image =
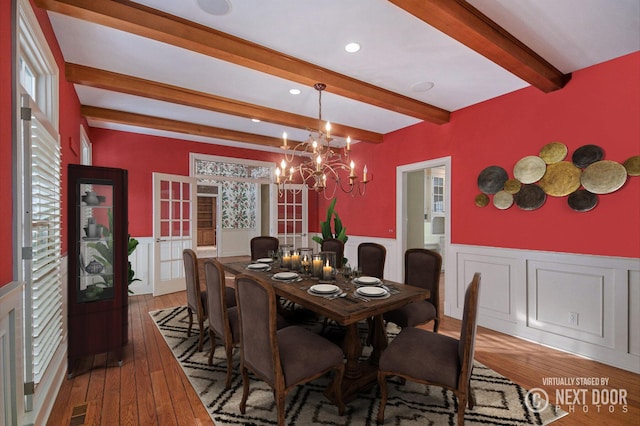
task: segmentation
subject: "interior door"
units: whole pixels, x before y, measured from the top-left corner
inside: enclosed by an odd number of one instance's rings
[[[197,245],[197,194],[196,179],[192,177],[153,173],[153,225],[154,247],[154,265],[153,296],[186,290],[182,253],[184,249],[195,249]]]
[[[305,247],[309,247],[308,228],[308,190],[301,185],[288,184],[284,188],[283,192],[278,194],[278,206],[277,210],[278,214],[277,220],[278,224],[278,237],[281,244],[291,244],[296,248]]]

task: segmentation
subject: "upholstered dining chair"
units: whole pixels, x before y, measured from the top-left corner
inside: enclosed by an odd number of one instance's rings
[[[321,247],[321,251],[327,251],[336,253],[336,264],[337,268],[342,268],[344,261],[343,262],[344,256],[344,242],[336,238],[329,238],[322,241]]]
[[[268,236],[258,236],[251,239],[250,242],[251,259],[254,260],[269,257],[268,253],[272,250],[275,252],[279,249],[279,241],[276,237]]]
[[[411,327],[434,320],[433,332],[437,332],[439,325],[439,282],[442,264],[442,258],[439,253],[427,249],[415,248],[406,250],[404,262],[405,268],[405,274],[404,283],[409,285],[423,288],[429,290],[430,294],[429,298],[423,301],[414,302],[392,311],[387,312],[383,315],[385,320],[394,323],[402,328]]]
[[[318,335],[298,326],[292,326],[277,330],[276,301],[274,289],[270,284],[259,281],[248,275],[240,274],[236,276],[236,292],[240,322],[240,338],[241,370],[243,382],[243,394],[239,409],[244,415],[249,391],[249,371],[273,388],[277,411],[278,425],[284,425],[285,413],[285,397],[292,388],[317,378],[335,369],[334,390],[340,402],[338,408],[340,416],[344,413],[344,406],[341,395],[341,387],[344,370],[344,358],[342,350],[338,346]]]
[[[185,270],[187,301],[187,307],[189,318],[189,324],[186,336],[190,336],[193,324],[193,315],[195,314],[198,322],[200,333],[198,346],[198,350],[202,351],[204,335],[204,323],[207,319],[207,292],[201,290],[200,283],[198,261],[196,253],[190,249],[183,249],[183,261]]]
[[[466,406],[472,409],[475,404],[470,384],[473,366],[474,349],[477,326],[478,298],[481,274],[476,273],[465,293],[464,307],[460,338],[456,339],[448,336],[413,327],[404,328],[382,353],[379,363],[378,380],[381,392],[381,399],[377,419],[378,424],[384,423],[384,413],[388,397],[387,376],[398,376],[403,379],[425,384],[438,386],[452,391],[458,399],[457,422],[458,426],[463,426]]]
[[[383,279],[386,254],[386,248],[381,244],[370,242],[365,242],[358,245],[358,266],[361,270],[363,275],[368,276],[376,277],[380,279]]]

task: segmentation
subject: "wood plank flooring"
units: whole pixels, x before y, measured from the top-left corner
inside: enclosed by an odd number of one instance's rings
[[[80,360],[72,378],[63,382],[48,422],[50,426],[75,425],[211,425],[212,421],[147,312],[186,304],[186,294],[181,292],[159,297],[148,295],[130,297],[129,303],[129,343],[126,348],[124,362],[121,368],[111,354],[102,354]],[[543,385],[543,377],[608,377],[610,388],[627,390],[626,413],[621,406],[613,406],[613,413],[609,412],[610,406],[595,407],[589,399],[586,406],[574,405],[575,412],[552,424],[557,426],[574,425],[634,425],[640,417],[640,376],[629,372],[479,327],[477,336],[475,359],[528,389],[543,388],[549,392],[550,400],[555,401],[555,389],[564,387]],[[441,321],[440,332],[455,337],[459,335],[460,321],[446,317]]]

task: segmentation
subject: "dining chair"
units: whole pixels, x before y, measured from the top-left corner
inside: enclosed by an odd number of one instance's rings
[[[243,395],[239,407],[242,414],[246,412],[246,404],[249,393],[249,371],[273,388],[277,411],[278,425],[284,425],[285,413],[285,397],[292,388],[317,378],[332,370],[336,370],[333,382],[334,391],[337,396],[339,414],[343,415],[345,407],[342,401],[341,387],[344,370],[344,356],[340,347],[318,335],[298,326],[292,326],[277,330],[276,301],[275,292],[271,284],[256,280],[251,275],[239,274],[236,278],[236,291],[240,324],[240,338],[241,370],[243,382]]]
[[[336,238],[329,238],[323,240],[321,246],[321,251],[328,251],[336,253],[336,268],[343,268],[344,258],[344,242]]]
[[[362,275],[376,277],[380,279],[383,279],[386,254],[386,248],[381,244],[370,242],[365,242],[358,245],[358,268],[362,270]]]
[[[397,376],[403,379],[444,388],[453,392],[458,399],[457,422],[458,426],[463,426],[466,406],[472,409],[475,403],[470,383],[473,366],[474,348],[477,325],[478,299],[481,274],[476,272],[465,293],[463,317],[459,339],[413,327],[404,328],[382,353],[379,363],[378,380],[381,392],[381,398],[377,418],[377,424],[384,424],[384,413],[388,397],[387,376]]]
[[[432,320],[434,321],[433,331],[437,333],[439,325],[439,285],[442,263],[442,258],[440,254],[431,250],[420,248],[415,248],[406,250],[404,259],[405,273],[404,283],[409,285],[423,288],[429,290],[430,294],[429,298],[422,301],[414,302],[392,311],[386,312],[383,316],[385,320],[394,323],[401,328],[410,327],[426,323]]]
[[[204,323],[207,319],[207,295],[206,290],[202,291],[200,285],[198,261],[196,253],[190,249],[183,249],[183,260],[185,271],[187,302],[187,307],[189,318],[189,324],[186,336],[190,337],[193,324],[193,316],[195,312],[200,331],[198,347],[198,351],[202,351],[204,335]]]
[[[269,251],[274,250],[272,251],[277,252],[279,247],[279,241],[276,237],[268,236],[259,236],[253,237],[250,241],[250,245],[251,259],[255,261],[257,259],[269,257]]]

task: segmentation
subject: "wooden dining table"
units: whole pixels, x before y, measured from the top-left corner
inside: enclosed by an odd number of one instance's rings
[[[353,399],[359,391],[367,389],[376,382],[378,362],[382,352],[387,345],[387,336],[383,318],[384,313],[401,307],[411,302],[429,298],[429,291],[424,289],[383,279],[383,285],[389,289],[389,297],[381,298],[370,298],[366,301],[357,297],[355,291],[357,287],[352,281],[337,275],[335,280],[328,282],[337,285],[346,296],[332,299],[307,292],[312,285],[326,282],[300,274],[301,280],[290,282],[276,280],[272,278],[275,273],[286,271],[273,263],[269,271],[248,269],[249,259],[240,259],[236,258],[218,258],[226,272],[236,275],[245,274],[272,285],[277,295],[331,320],[344,327],[346,332],[342,346],[346,360],[342,389],[342,400],[346,402]],[[359,362],[363,349],[357,324],[362,321],[367,321],[370,327],[369,333],[372,349],[370,356],[365,362]],[[337,396],[333,394],[331,386],[325,394],[332,402],[337,403]]]

